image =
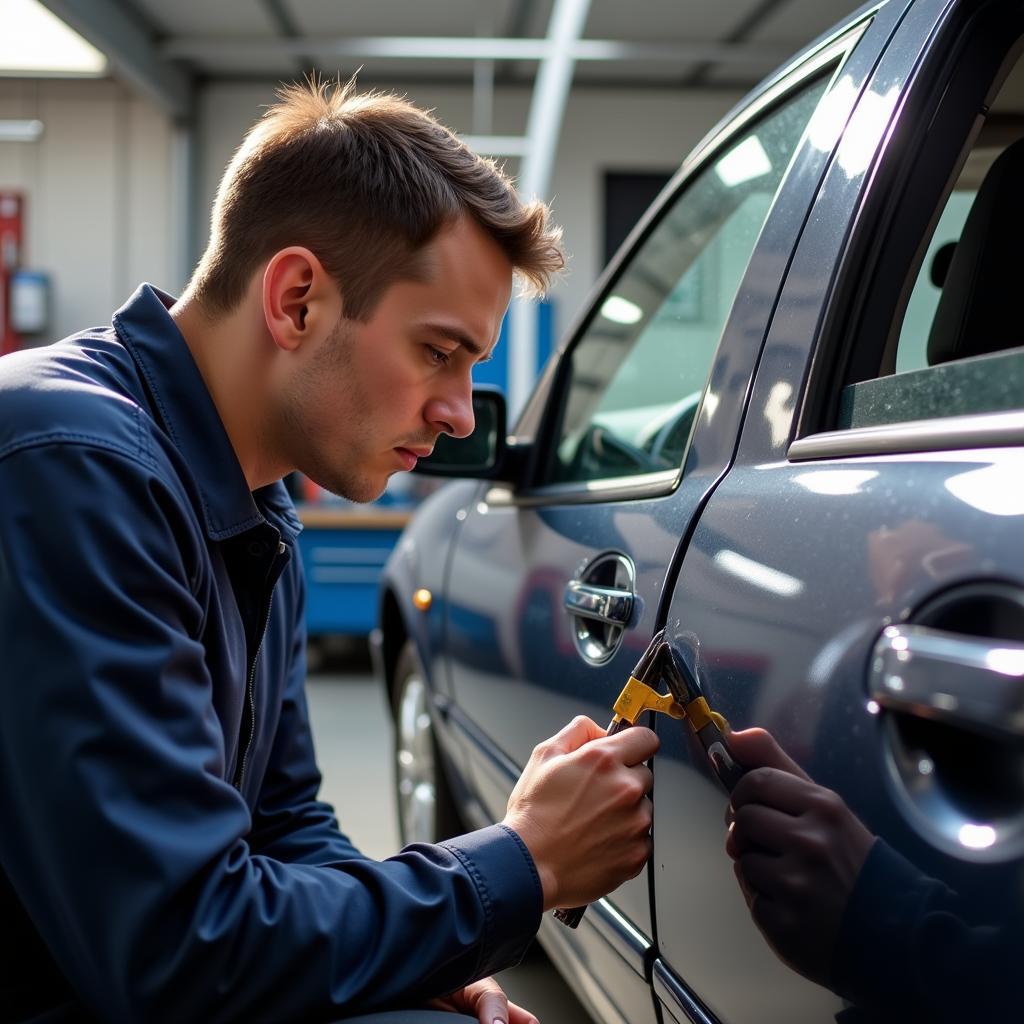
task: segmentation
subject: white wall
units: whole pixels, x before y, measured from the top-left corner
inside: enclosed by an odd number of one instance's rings
[[[739,94],[635,90],[575,89],[569,99],[550,186],[555,218],[563,226],[570,259],[569,272],[551,293],[556,305],[556,333],[564,329],[582,304],[602,267],[603,250],[602,176],[605,171],[673,170],[701,137],[739,98]],[[197,237],[203,245],[208,235],[208,215],[218,180],[243,135],[274,96],[271,86],[225,83],[206,86],[200,98],[198,138],[200,169]],[[434,110],[439,119],[460,133],[471,131],[471,92],[467,88],[394,85],[394,89],[420,105]],[[530,99],[529,89],[497,89],[495,99],[493,133],[515,135],[524,132]],[[506,163],[509,174],[517,171],[515,160]]]
[[[26,196],[24,265],[50,273],[53,289],[51,328],[41,341],[51,341],[91,325],[106,322],[142,279],[173,289],[180,287],[172,254],[171,124],[158,110],[113,81],[0,79],[0,118],[36,118],[44,122],[44,135],[35,143],[0,142],[0,189],[16,189]]]
[[[184,168],[174,160],[174,127],[159,110],[114,81],[0,80],[0,118],[39,118],[46,128],[39,143],[0,143],[0,189],[15,188],[26,193],[27,265],[52,274],[54,296],[52,325],[45,340],[58,338],[92,324],[105,322],[142,279],[176,292],[184,283],[184,269],[177,253],[183,226],[174,219],[179,188],[173,176]],[[576,89],[569,99],[551,184],[554,214],[564,228],[570,271],[551,293],[556,305],[556,332],[563,331],[586,297],[602,266],[602,174],[607,170],[671,170],[738,98],[736,94],[672,91]],[[196,138],[198,178],[193,227],[200,252],[207,238],[209,209],[221,173],[244,134],[275,94],[272,85],[221,83],[200,90]],[[419,105],[435,109],[440,119],[458,131],[471,131],[471,91],[463,87],[394,86]],[[497,134],[520,134],[524,130],[530,99],[530,89],[497,89],[492,130]],[[506,167],[513,175],[518,167],[513,159]]]

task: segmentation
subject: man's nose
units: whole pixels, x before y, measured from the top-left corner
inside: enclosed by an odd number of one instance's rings
[[[458,438],[469,436],[473,431],[475,424],[472,399],[472,385],[470,381],[467,385],[451,390],[442,396],[437,397],[428,402],[426,413],[427,420],[435,429]]]

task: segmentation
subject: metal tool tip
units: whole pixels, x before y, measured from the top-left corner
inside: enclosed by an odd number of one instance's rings
[[[659,653],[667,685],[677,701],[683,701],[687,702],[701,696],[699,684],[693,674],[681,659],[672,645],[667,642],[663,642]]]

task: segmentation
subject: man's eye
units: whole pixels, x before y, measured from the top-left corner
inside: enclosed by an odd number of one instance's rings
[[[450,354],[442,350],[428,345],[428,350],[432,361],[437,365],[447,365],[450,360]]]

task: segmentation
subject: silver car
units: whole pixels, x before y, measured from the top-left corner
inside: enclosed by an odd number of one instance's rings
[[[736,728],[763,725],[815,781],[835,792],[912,874],[875,877],[881,907],[903,907],[914,879],[949,898],[924,925],[868,914],[836,949],[835,985],[811,983],[774,953],[754,922],[723,850],[727,796],[686,723],[654,715],[662,746],[654,762],[654,854],[645,873],[591,907],[576,931],[547,918],[539,939],[598,1022],[776,1024],[839,1019],[1021,1020],[1017,966],[1024,915],[1024,291],[1024,4],[973,0],[890,0],[865,7],[758,88],[698,146],[618,254],[507,437],[500,397],[480,393],[478,430],[468,444],[439,444],[432,470],[475,478],[447,484],[420,509],[386,567],[376,639],[380,670],[395,712],[400,819],[407,841],[500,820],[512,786],[535,744],[580,712],[602,723],[649,638],[662,627],[711,706]],[[876,991],[851,990],[841,979],[867,969]]]

